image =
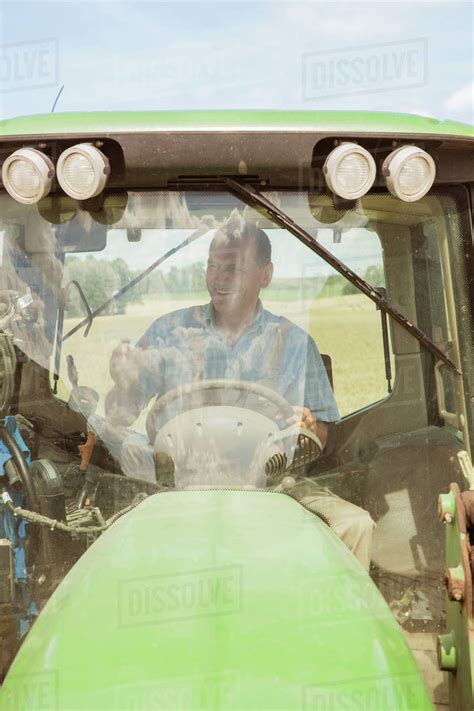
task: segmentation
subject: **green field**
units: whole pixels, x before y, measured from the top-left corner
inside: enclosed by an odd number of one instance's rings
[[[284,300],[279,292],[276,298],[266,299],[262,292],[264,306],[274,313],[285,316],[309,332],[314,338],[321,352],[331,355],[333,366],[334,391],[342,417],[385,396],[387,392],[386,386],[379,312],[375,310],[375,305],[362,295],[339,296],[330,298],[302,299],[294,292]],[[88,337],[84,338],[82,329],[63,344],[61,375],[59,395],[67,400],[68,393],[66,367],[66,355],[72,354],[79,372],[79,384],[93,387],[101,394],[101,405],[105,395],[112,386],[108,365],[112,349],[123,339],[129,339],[133,345],[155,318],[179,308],[198,303],[204,303],[208,300],[207,293],[201,292],[171,299],[148,295],[143,303],[128,304],[126,315],[101,316],[95,319]],[[67,319],[65,323],[65,332],[79,320]],[[103,413],[100,405],[98,412]],[[269,292],[268,297],[275,296]]]

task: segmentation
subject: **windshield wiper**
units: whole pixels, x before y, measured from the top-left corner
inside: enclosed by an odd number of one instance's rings
[[[249,206],[262,208],[272,221],[287,230],[330,265],[351,283],[372,300],[383,312],[387,313],[408,332],[412,335],[429,351],[459,375],[463,375],[451,359],[415,325],[408,319],[392,304],[365,280],[358,275],[320,244],[306,231],[277,206],[249,185],[245,185],[234,179],[222,176],[222,180],[230,192],[238,196]]]
[[[108,306],[125,294],[161,264],[180,250],[209,231],[209,227],[205,225],[196,230],[188,237],[175,247],[171,249],[150,265],[142,272],[104,302],[85,318],[68,331],[66,335],[62,338],[62,343],[88,323],[88,327],[84,336],[87,336],[93,321],[98,315],[108,308]]]
[[[93,315],[87,300],[81,287],[78,281],[72,280],[65,287],[61,295],[56,335],[55,354],[53,381],[53,393],[57,394],[60,372],[61,350],[63,339],[62,335],[65,309],[66,303],[71,286],[74,285],[78,291],[80,299],[86,311],[87,317],[83,320],[88,324],[83,335],[87,337],[93,322]]]

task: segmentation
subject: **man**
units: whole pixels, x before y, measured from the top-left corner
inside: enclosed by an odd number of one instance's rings
[[[295,324],[264,309],[260,300],[260,291],[270,285],[273,274],[270,242],[266,234],[256,226],[245,222],[235,211],[215,236],[210,246],[206,275],[206,283],[211,299],[210,304],[178,310],[155,320],[134,349],[124,342],[113,353],[110,367],[115,386],[107,398],[106,405],[109,420],[124,425],[130,425],[153,396],[162,394],[188,382],[197,380],[220,379],[256,382],[267,386],[279,393],[293,406],[295,415],[292,421],[317,435],[324,450],[328,435],[328,424],[339,419],[339,414],[322,360],[313,339]],[[301,502],[326,516],[334,529],[365,567],[369,568],[371,537],[374,525],[368,513],[322,489],[309,479],[297,479],[291,494]],[[120,460],[125,473],[137,473],[139,457],[143,471],[143,443],[140,437],[131,435],[123,445]],[[153,468],[152,455],[148,449],[146,469]]]

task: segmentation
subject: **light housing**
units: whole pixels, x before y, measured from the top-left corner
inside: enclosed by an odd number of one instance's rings
[[[413,145],[408,145],[399,148],[390,153],[384,161],[382,167],[382,173],[386,180],[387,187],[393,196],[408,202],[413,202],[423,197],[432,187],[436,174],[436,167],[433,158],[425,150]]]
[[[17,201],[24,204],[33,204],[38,202],[50,192],[51,184],[55,174],[54,165],[50,158],[39,150],[27,147],[19,149],[6,158],[2,166],[2,182],[8,193]]]
[[[346,142],[339,145],[330,152],[325,161],[323,171],[328,188],[336,195],[347,200],[355,200],[366,194],[373,185],[376,175],[376,166],[372,155],[364,148],[356,143]]]
[[[95,197],[101,193],[107,182],[110,172],[109,160],[97,147],[89,143],[83,143],[71,147],[62,152],[58,160],[56,172],[59,184],[66,194],[78,200],[85,200]]]

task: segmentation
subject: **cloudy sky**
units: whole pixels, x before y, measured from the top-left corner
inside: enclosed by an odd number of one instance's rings
[[[207,108],[330,109],[356,109],[411,112],[474,123],[473,74],[473,5],[469,2],[399,0],[395,2],[296,2],[275,0],[264,2],[164,2],[154,1],[132,3],[124,1],[0,2],[0,118],[50,112],[61,85],[65,85],[55,111],[203,109]]]

